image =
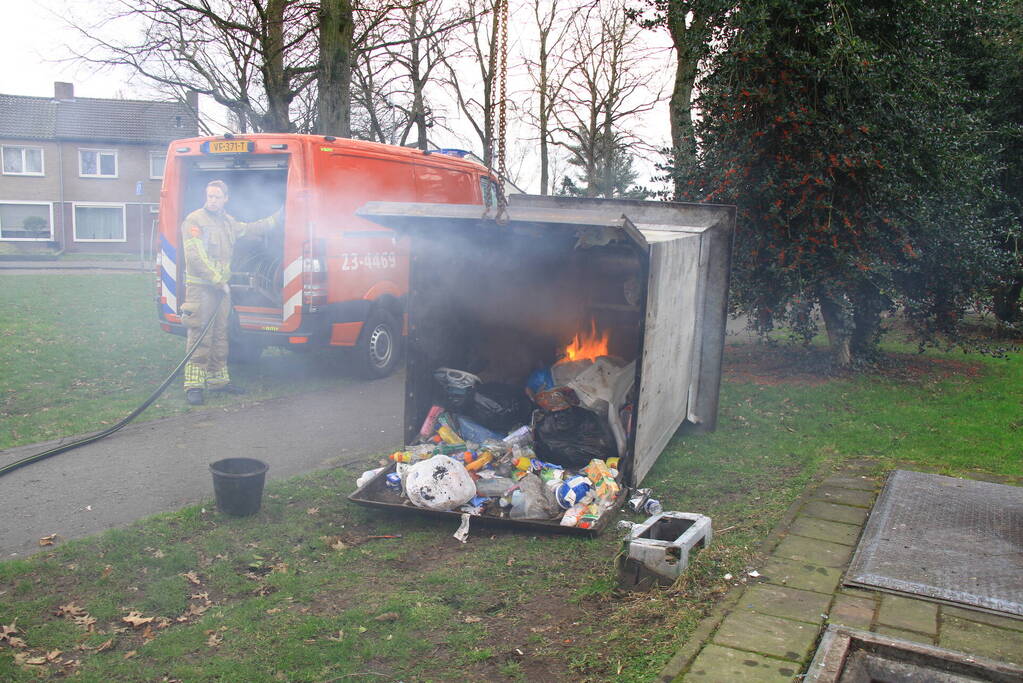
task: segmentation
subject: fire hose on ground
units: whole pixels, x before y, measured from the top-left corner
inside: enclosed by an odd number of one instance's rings
[[[123,419],[105,430],[22,459],[0,467],[0,477],[22,467],[100,440],[116,432],[133,420],[150,406],[167,388],[192,356],[216,319],[216,315],[212,315],[206,323],[193,344],[179,363],[160,385],[146,400]],[[212,310],[217,310],[215,305]]]

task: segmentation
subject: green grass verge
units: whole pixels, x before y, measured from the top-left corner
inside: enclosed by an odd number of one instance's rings
[[[208,503],[148,519],[126,529],[68,543],[28,559],[0,563],[0,625],[15,624],[25,649],[0,644],[0,680],[27,681],[64,671],[83,681],[181,680],[186,681],[464,680],[651,681],[729,584],[722,576],[757,566],[756,549],[818,469],[848,458],[874,459],[878,474],[896,465],[917,466],[953,475],[998,474],[1021,477],[1023,368],[1019,354],[1003,359],[936,354],[902,359],[913,372],[801,381],[749,381],[748,360],[730,348],[717,432],[673,439],[646,480],[667,508],[709,514],[720,531],[710,547],[696,554],[688,572],[673,589],[633,595],[616,593],[612,561],[620,545],[613,531],[591,540],[473,528],[467,545],[453,540],[454,524],[356,507],[345,500],[361,467],[333,469],[269,486],[260,514],[235,520],[214,513]],[[59,650],[50,664],[18,664],[16,654],[41,657]],[[122,619],[133,612],[156,621],[133,628]],[[370,538],[399,533],[401,539]]]
[[[0,449],[100,430],[120,420],[150,395],[185,354],[184,339],[161,331],[156,320],[154,275],[141,273],[96,274],[92,273],[0,273],[0,367],[4,368],[0,397]],[[271,347],[258,364],[232,368],[233,378],[250,390],[244,397],[224,397],[216,403],[218,407],[331,386],[349,379],[350,371],[337,355],[328,352],[296,354]],[[187,411],[180,385],[176,382],[138,420],[146,420]]]

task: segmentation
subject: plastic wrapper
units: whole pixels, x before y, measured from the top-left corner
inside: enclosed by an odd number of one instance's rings
[[[512,506],[509,512],[509,516],[516,519],[525,519],[548,520],[561,516],[563,511],[556,501],[553,493],[536,474],[528,474],[518,481],[519,489],[512,494]]]
[[[458,424],[458,433],[465,439],[472,442],[481,443],[489,441],[499,440],[503,438],[503,434],[489,429],[466,416],[461,414],[455,414]]]
[[[405,492],[411,502],[416,506],[434,510],[452,510],[466,503],[476,496],[476,485],[464,465],[450,457],[442,455],[435,455],[429,459],[410,465],[405,480]]]

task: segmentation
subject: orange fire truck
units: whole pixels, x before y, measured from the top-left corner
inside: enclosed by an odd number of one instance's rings
[[[232,269],[231,357],[235,361],[255,360],[267,345],[308,348],[318,345],[353,348],[358,367],[368,377],[384,377],[396,368],[401,344],[409,267],[407,240],[354,214],[367,201],[382,201],[493,205],[496,201],[496,182],[483,165],[461,158],[466,153],[455,150],[428,152],[328,136],[286,134],[229,135],[178,140],[169,145],[159,216],[157,309],[162,329],[184,336],[179,307],[184,300],[185,284],[181,224],[186,215],[204,204],[206,183],[219,178],[231,188],[226,211],[242,222],[257,220],[284,206],[284,226],[258,238],[241,238],[235,246]]]

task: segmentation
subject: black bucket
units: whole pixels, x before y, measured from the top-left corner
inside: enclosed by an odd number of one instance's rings
[[[268,465],[260,460],[251,458],[228,458],[209,464],[212,475],[217,508],[223,513],[238,516],[247,516],[255,513],[260,509],[263,489]]]

